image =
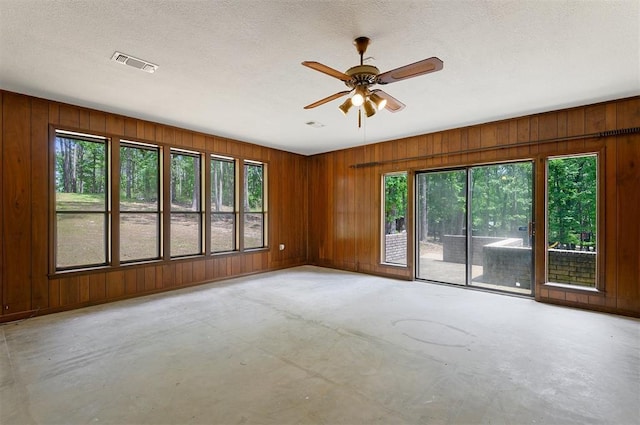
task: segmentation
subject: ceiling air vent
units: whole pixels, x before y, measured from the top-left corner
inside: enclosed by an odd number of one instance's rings
[[[128,65],[137,69],[142,70],[149,73],[153,73],[158,69],[158,65],[136,58],[132,56],[121,53],[116,51],[112,56],[112,60],[125,65]]]

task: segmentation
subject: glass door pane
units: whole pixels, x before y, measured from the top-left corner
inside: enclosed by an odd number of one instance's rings
[[[532,242],[529,231],[532,218],[533,193],[532,162],[522,162],[474,167],[470,169],[470,204],[471,216],[470,220],[472,231],[470,251],[470,265],[471,277],[469,285],[530,295],[532,286]]]
[[[466,170],[421,173],[417,175],[417,207],[416,224],[418,237],[417,242],[418,253],[416,274],[418,278],[435,281],[462,285],[466,284],[466,181]]]

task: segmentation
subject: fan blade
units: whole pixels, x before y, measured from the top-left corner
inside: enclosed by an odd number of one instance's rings
[[[314,108],[323,104],[331,101],[350,93],[351,91],[352,90],[349,90],[345,91],[339,92],[320,100],[308,105],[303,108],[305,109],[309,109]]]
[[[372,93],[376,93],[387,101],[385,108],[391,112],[395,113],[400,111],[406,107],[406,105],[387,93],[379,89],[377,89],[372,91]]]
[[[344,73],[329,67],[318,62],[310,61],[305,61],[301,64],[315,70],[336,78],[346,82],[352,78],[350,76]]]
[[[431,58],[420,61],[382,73],[377,76],[377,83],[383,85],[402,80],[419,76],[425,74],[438,71],[443,69],[443,61],[436,57]]]

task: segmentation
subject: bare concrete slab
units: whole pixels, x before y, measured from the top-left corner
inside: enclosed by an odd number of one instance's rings
[[[105,424],[461,424],[636,424],[640,415],[640,320],[546,305],[527,299],[422,283],[410,283],[308,266],[11,323],[0,327],[0,424],[100,423]]]

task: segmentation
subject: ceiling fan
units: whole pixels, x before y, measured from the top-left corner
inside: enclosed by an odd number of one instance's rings
[[[304,109],[311,109],[349,94],[355,93],[338,107],[346,115],[352,106],[358,107],[362,106],[367,117],[371,117],[379,110],[384,108],[394,113],[404,109],[406,105],[384,91],[379,89],[370,89],[377,84],[384,85],[438,71],[443,68],[443,61],[436,57],[429,58],[382,73],[375,66],[364,64],[363,56],[370,42],[369,37],[358,37],[353,42],[360,56],[360,64],[350,68],[344,73],[314,61],[303,61],[302,65],[336,78],[343,81],[349,90],[342,91],[305,106]],[[359,127],[360,123],[360,109],[359,111]]]

